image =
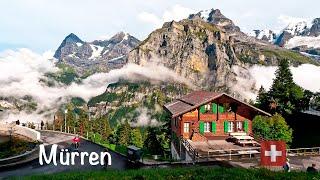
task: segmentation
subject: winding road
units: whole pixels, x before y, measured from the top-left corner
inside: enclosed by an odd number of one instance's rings
[[[57,132],[43,131],[41,133],[41,138],[45,146],[47,156],[50,152],[52,144],[58,144],[57,157],[57,161],[58,165],[54,166],[53,164],[45,165],[40,165],[38,159],[32,161],[25,164],[19,165],[9,168],[0,168],[0,178],[7,178],[11,176],[23,176],[37,174],[46,174],[59,172],[72,171],[79,170],[77,171],[86,170],[93,170],[110,169],[114,169],[121,170],[129,168],[130,164],[127,162],[126,158],[116,153],[109,151],[112,158],[112,165],[107,167],[99,165],[93,166],[88,163],[88,158],[86,158],[84,166],[80,164],[80,158],[76,158],[75,165],[66,166],[60,165],[59,160],[60,149],[69,149],[69,153],[73,148],[72,143],[72,139],[74,136]],[[94,152],[100,154],[100,152],[105,151],[105,148],[89,141],[81,139],[79,150],[79,152],[89,152],[87,153]]]

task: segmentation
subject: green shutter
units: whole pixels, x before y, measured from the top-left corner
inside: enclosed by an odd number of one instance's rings
[[[225,112],[225,108],[223,106],[219,105],[218,108],[219,113],[224,113]]]
[[[216,103],[212,103],[212,112],[215,114],[217,114],[217,104]]]
[[[249,125],[249,123],[247,119],[244,121],[244,129],[246,133],[248,133]]]
[[[199,130],[201,134],[204,134],[204,123],[205,122],[201,121],[199,123]]]
[[[200,113],[203,114],[206,112],[205,107],[204,105],[200,107]]]
[[[224,121],[224,132],[227,133],[228,131],[228,121]]]
[[[217,133],[216,132],[216,122],[212,122],[211,126],[212,124],[212,129],[211,129],[213,134]]]

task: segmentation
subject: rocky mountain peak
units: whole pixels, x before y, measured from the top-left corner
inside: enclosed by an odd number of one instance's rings
[[[271,42],[269,43],[273,43],[276,39],[277,37],[276,33],[275,33],[271,30],[267,29],[261,30],[257,29],[259,30],[253,30],[253,31],[249,33],[249,35],[261,40]]]
[[[312,25],[310,29],[309,36],[319,36],[320,34],[320,18],[315,18],[312,23]]]
[[[70,50],[74,48],[78,45],[82,45],[84,43],[78,36],[73,33],[71,33],[67,36],[66,36],[56,51],[54,55],[54,58],[59,59],[63,56],[63,48],[67,46],[68,46]]]
[[[73,33],[71,33],[63,40],[67,43],[83,43],[83,42],[78,36]]]
[[[199,13],[189,15],[189,18],[187,19],[201,19],[207,22],[221,27],[228,31],[234,32],[236,31],[240,31],[240,28],[234,24],[232,20],[228,19],[227,17],[223,15],[219,9],[210,9],[208,10],[204,10],[197,12]]]
[[[113,36],[109,39],[105,40],[95,40],[91,42],[87,42],[83,41],[78,37],[72,33],[65,38],[59,47],[56,51],[54,57],[58,59],[60,64],[62,63],[75,68],[76,71],[80,74],[87,73],[85,72],[107,71],[111,69],[121,67],[126,61],[126,57],[129,51],[136,47],[140,41],[127,33],[119,32]]]

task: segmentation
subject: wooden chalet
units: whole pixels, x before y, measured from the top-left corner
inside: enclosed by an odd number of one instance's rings
[[[191,144],[196,144],[192,142],[223,141],[236,134],[241,135],[239,140],[244,144],[249,142],[253,142],[252,131],[252,121],[255,116],[260,115],[271,116],[270,114],[255,107],[247,103],[241,101],[225,93],[221,93],[202,91],[196,91],[177,99],[170,103],[164,105],[164,108],[171,114],[171,128],[173,140],[179,138],[181,138],[184,142],[188,142]],[[241,138],[247,138],[242,141]]]

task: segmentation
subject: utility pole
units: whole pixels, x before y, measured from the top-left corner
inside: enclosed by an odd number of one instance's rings
[[[66,133],[66,115],[68,111],[69,110],[65,109],[64,114],[65,115],[64,118],[64,127],[65,125],[64,130]]]

